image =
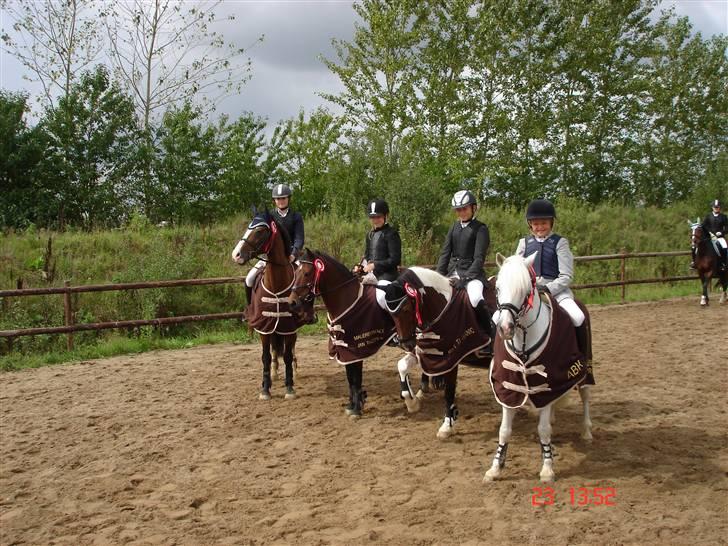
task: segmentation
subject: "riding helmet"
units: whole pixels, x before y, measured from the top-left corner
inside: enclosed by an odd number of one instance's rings
[[[556,213],[554,205],[549,201],[545,199],[537,199],[530,202],[527,208],[526,215],[527,221],[537,219],[556,218]]]
[[[461,190],[455,193],[451,201],[451,205],[453,209],[461,208],[470,205],[477,205],[477,201],[475,195],[471,191],[467,190]]]
[[[272,198],[279,198],[290,197],[292,194],[292,190],[288,185],[284,184],[274,184],[272,192]]]
[[[721,202],[717,199],[716,199],[711,203],[711,207],[716,208],[716,207],[720,208],[721,206]]]
[[[372,217],[389,214],[389,208],[387,202],[381,199],[374,199],[368,202],[367,209],[368,217]]]

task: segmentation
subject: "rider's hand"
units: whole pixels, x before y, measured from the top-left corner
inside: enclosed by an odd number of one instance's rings
[[[716,232],[716,236],[718,237],[722,237],[723,233],[722,235],[722,232]]]
[[[459,281],[459,278],[457,277],[450,277],[449,280],[449,284],[453,287],[455,287]]]
[[[364,272],[367,273],[371,272],[374,270],[375,266],[374,262],[368,262],[366,266],[364,266]]]
[[[292,263],[296,261],[296,259],[295,255],[291,254],[290,256],[289,254],[289,262]]]

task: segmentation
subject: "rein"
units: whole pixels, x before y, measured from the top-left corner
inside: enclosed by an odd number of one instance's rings
[[[538,341],[531,347],[530,351],[526,351],[526,344],[527,330],[538,320],[543,304],[539,299],[539,305],[537,314],[534,320],[528,326],[523,326],[520,322],[533,307],[534,297],[537,297],[538,291],[536,285],[536,274],[533,267],[529,265],[529,271],[531,282],[531,288],[523,303],[520,308],[509,302],[501,304],[498,300],[496,308],[500,311],[508,311],[513,316],[514,324],[522,333],[523,341],[521,350],[516,349],[512,341],[510,344],[512,348],[521,359],[526,361],[529,355],[543,343],[548,334],[549,330],[547,329]]]
[[[316,297],[331,293],[352,282],[358,280],[358,277],[354,276],[337,285],[332,288],[322,291],[319,287],[320,279],[322,274],[325,270],[325,263],[320,257],[312,261],[304,260],[298,260],[301,264],[305,263],[313,265],[314,269],[314,281],[299,285],[294,285],[290,288],[294,291],[300,288],[309,288],[309,294],[304,298],[304,301],[311,301]]]
[[[278,228],[276,222],[272,221],[270,224],[262,222],[248,229],[254,229],[261,226],[267,228],[271,233],[264,243],[258,247],[254,248],[253,254],[258,260],[275,265],[285,265],[285,263],[279,263],[272,260],[267,257],[273,246],[274,242],[278,235]],[[245,236],[241,240],[245,244],[252,246]]]

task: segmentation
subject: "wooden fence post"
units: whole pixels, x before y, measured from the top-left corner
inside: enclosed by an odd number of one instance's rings
[[[74,322],[72,304],[71,297],[71,293],[69,289],[64,292],[64,319],[65,326],[72,326]],[[72,352],[74,343],[73,342],[73,333],[68,332],[67,337],[67,350]],[[70,281],[64,281],[64,287],[68,289],[70,286]]]
[[[621,288],[621,302],[625,304],[626,283],[625,285],[626,277],[626,249],[621,247],[620,252],[621,256],[620,261],[620,282],[622,283]]]

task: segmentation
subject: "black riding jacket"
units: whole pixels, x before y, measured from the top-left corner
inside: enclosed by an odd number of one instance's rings
[[[401,262],[401,240],[397,231],[388,224],[384,224],[381,229],[373,229],[366,235],[366,243],[364,257],[368,262],[374,262],[374,268],[373,273],[378,279],[393,281],[398,277],[398,267]]]
[[[446,237],[437,266],[437,270],[441,275],[451,276],[456,270],[460,279],[469,280],[477,279],[486,282],[486,278],[483,266],[490,245],[489,231],[487,225],[473,218],[464,228],[460,221],[456,221],[451,227]]]
[[[723,237],[728,237],[728,217],[724,214],[720,213],[716,217],[711,211],[704,219],[701,225],[702,230],[706,237],[709,237],[708,231],[714,234],[721,233]]]
[[[285,228],[289,236],[291,242],[292,248],[287,249],[289,255],[293,255],[298,257],[304,245],[304,226],[303,219],[300,213],[289,209],[285,216],[281,216],[280,211],[276,208],[272,213],[279,224]]]

